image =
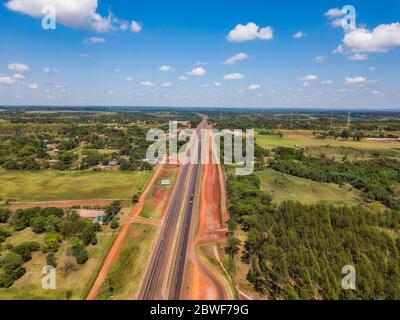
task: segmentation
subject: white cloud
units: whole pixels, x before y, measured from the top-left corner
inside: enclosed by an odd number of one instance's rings
[[[319,56],[318,56],[314,58],[314,62],[315,61],[318,63],[324,62],[328,57],[329,56],[323,55]]]
[[[163,82],[161,86],[165,88],[169,88],[172,87],[172,83],[168,82],[164,83]]]
[[[179,80],[184,81],[188,80],[188,78],[187,77],[182,75],[182,76],[179,77]]]
[[[105,43],[106,41],[106,39],[99,37],[91,37],[84,40],[85,45],[86,44],[98,44]]]
[[[89,55],[84,53],[82,53],[81,55],[80,53],[80,58],[89,58]]]
[[[147,87],[154,87],[155,85],[150,81],[143,81],[139,83],[142,84],[140,85]]]
[[[330,24],[332,28],[337,28],[342,27],[342,18],[340,18],[332,20]]]
[[[250,91],[256,91],[260,89],[261,87],[261,85],[257,84],[253,84],[249,86],[248,89]]]
[[[339,17],[344,15],[341,9],[337,8],[331,8],[333,9],[329,9],[327,12],[326,11],[324,15],[329,18],[330,18],[330,19]]]
[[[125,31],[129,29],[129,24],[126,22],[122,22],[120,26],[119,27],[119,28],[121,31]]]
[[[374,90],[373,89],[372,94],[377,95],[381,95],[382,93],[382,92],[378,90]]]
[[[375,72],[377,68],[374,66],[370,67],[367,69],[371,72]]]
[[[368,80],[364,77],[360,76],[355,76],[357,77],[346,77],[345,79],[345,83],[348,85],[354,85],[364,83]]]
[[[304,37],[305,35],[303,31],[300,31],[296,32],[293,36],[293,38],[298,39],[300,39]]]
[[[29,85],[30,89],[38,89],[38,85],[35,83]]]
[[[334,82],[331,80],[323,80],[322,79],[321,84],[326,85],[330,85]]]
[[[57,18],[57,22],[68,27],[90,29],[99,32],[105,32],[112,29],[114,20],[111,13],[106,18],[97,13],[98,4],[98,0],[37,0],[10,0],[4,5],[9,9],[13,11],[28,15],[35,18],[43,18],[42,8],[48,5],[50,5],[56,8]]]
[[[309,74],[303,77],[299,79],[301,80],[304,81],[313,81],[318,80],[318,77],[317,76],[312,74]]]
[[[206,69],[205,69],[201,67],[198,67],[194,68],[190,71],[185,74],[192,76],[201,77],[205,75],[206,73]]]
[[[131,31],[136,33],[142,31],[142,27],[138,22],[134,21],[132,21],[130,27],[130,29]]]
[[[25,80],[26,78],[24,75],[20,74],[14,74],[13,77],[14,79],[19,80]]]
[[[224,64],[228,65],[232,65],[236,63],[237,62],[243,61],[248,59],[248,55],[244,53],[239,53],[235,55],[228,58],[224,63]]]
[[[310,86],[310,82],[308,81],[305,82],[301,85],[304,87],[309,87]]]
[[[364,53],[356,53],[354,54],[349,56],[348,59],[354,61],[364,61],[368,60],[368,55]]]
[[[222,84],[218,82],[214,82],[214,86],[217,87],[221,87],[222,85]]]
[[[16,83],[17,79],[14,78],[9,76],[0,76],[0,85],[14,85]]]
[[[208,65],[208,62],[200,61],[196,62],[196,65],[199,66],[204,66]]]
[[[30,69],[28,65],[19,63],[13,63],[8,65],[8,69],[14,71],[21,73],[27,72],[31,70]]]
[[[130,82],[134,81],[134,78],[128,76],[128,77],[125,78],[126,81]]]
[[[175,70],[175,69],[168,65],[163,65],[159,67],[159,71],[162,72],[174,72]]]
[[[122,71],[118,68],[117,68],[113,70],[117,73],[121,72]]]
[[[61,71],[57,68],[53,67],[45,67],[43,70],[44,73],[50,73],[52,72],[57,73]]]
[[[349,32],[345,33],[345,35],[341,45],[335,50],[338,52],[362,52],[366,53],[371,52],[388,52],[390,49],[400,45],[400,24],[398,21],[397,23],[387,24],[381,24],[371,31],[365,28],[359,28]]]
[[[330,24],[332,28],[335,28],[342,27],[342,17],[346,14],[344,13],[343,13],[341,9],[337,8],[331,8],[333,9],[329,9],[324,15],[330,20],[331,20]]]
[[[263,40],[269,40],[273,39],[273,29],[269,26],[261,28],[253,22],[248,22],[247,25],[238,24],[234,29],[230,31],[227,37],[228,41],[236,42],[240,42],[254,40],[258,39]]]
[[[233,73],[231,74],[227,74],[223,76],[223,79],[226,80],[240,80],[244,79],[244,76],[240,73]]]

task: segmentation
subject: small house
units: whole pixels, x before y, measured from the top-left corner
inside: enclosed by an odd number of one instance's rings
[[[105,211],[103,210],[93,210],[83,209],[79,211],[79,213],[80,217],[85,218],[92,219],[93,223],[97,223],[95,222],[102,224],[103,220],[105,216]]]

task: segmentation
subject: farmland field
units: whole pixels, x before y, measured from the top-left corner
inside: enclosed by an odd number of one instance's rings
[[[338,185],[327,183],[316,182],[306,179],[296,177],[278,172],[272,169],[266,169],[255,173],[260,177],[262,190],[270,194],[275,202],[279,203],[286,200],[297,201],[306,204],[315,204],[321,202],[334,205],[356,205],[360,200],[360,195],[358,191],[354,189],[350,191],[348,186],[339,187]]]
[[[364,150],[384,150],[400,148],[400,142],[396,141],[374,141],[363,139],[365,140],[357,141],[336,139],[319,139],[314,137],[311,131],[298,131],[282,130],[282,138],[278,135],[257,135],[256,140],[259,145],[264,148],[273,148],[281,146],[284,147],[293,147],[297,146],[305,148],[316,147],[331,146],[329,147],[340,148],[344,147]]]
[[[14,171],[0,170],[0,199],[12,199],[18,201],[35,201],[70,200],[101,199],[130,199],[135,192],[140,192],[146,185],[152,174],[152,171],[140,172],[126,172],[116,171],[104,172],[82,171],[71,171],[67,172],[55,171]]]

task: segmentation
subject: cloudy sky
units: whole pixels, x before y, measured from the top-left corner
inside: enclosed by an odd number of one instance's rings
[[[338,1],[331,0],[277,1],[256,0],[242,1],[222,0],[182,1],[174,0],[166,1],[56,0],[2,0],[0,7],[0,105],[103,105],[249,107],[317,107],[342,108],[400,108],[400,0]],[[356,10],[356,28],[342,29],[342,6],[352,4]],[[54,7],[56,16],[56,29],[43,30],[42,20],[46,12],[52,13]],[[45,25],[51,26],[50,21],[45,19]]]

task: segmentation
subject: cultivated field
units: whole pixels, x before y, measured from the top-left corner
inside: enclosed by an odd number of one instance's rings
[[[303,147],[312,147],[329,145],[333,147],[351,147],[361,149],[385,149],[400,148],[400,141],[387,141],[365,140],[357,141],[337,139],[319,139],[314,137],[311,131],[287,130],[282,130],[283,137],[276,135],[257,135],[257,142],[263,147],[268,148],[280,146],[293,147],[296,145]]]
[[[39,171],[9,171],[0,169],[0,199],[12,199],[18,201],[45,201],[68,200],[103,199],[130,199],[136,192],[140,192],[146,185],[152,174],[152,171],[142,172],[115,171],[105,172],[83,171],[65,171],[67,172],[45,170]]]
[[[322,202],[323,203],[335,205],[356,205],[360,200],[360,195],[358,191],[347,186],[339,187],[338,185],[329,183],[322,183],[285,174],[267,168],[262,171],[255,172],[261,178],[261,189],[270,194],[275,202],[279,203],[283,201],[298,201],[305,204],[314,204]]]

